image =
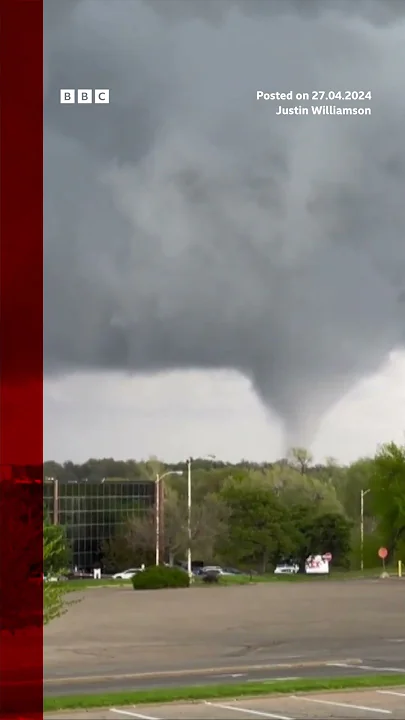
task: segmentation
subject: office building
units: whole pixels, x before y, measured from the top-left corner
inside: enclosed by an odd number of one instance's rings
[[[130,516],[144,513],[154,505],[155,483],[151,481],[136,481],[121,479],[94,481],[79,480],[74,482],[63,482],[53,478],[46,478],[44,482],[44,500],[51,522],[66,527],[67,538],[72,552],[72,565],[83,570],[91,570],[95,562],[102,560],[104,544],[114,537]]]

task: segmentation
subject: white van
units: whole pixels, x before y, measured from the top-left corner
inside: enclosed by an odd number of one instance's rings
[[[307,558],[305,565],[305,574],[314,574],[325,575],[329,574],[330,569],[329,566],[329,562],[321,555],[312,555]]]

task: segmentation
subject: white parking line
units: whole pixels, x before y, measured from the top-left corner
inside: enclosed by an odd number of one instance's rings
[[[405,692],[391,691],[377,690],[376,692],[380,694],[386,695],[390,695],[395,696],[405,697]]]
[[[142,714],[117,709],[113,708],[110,708],[110,711],[113,712],[132,717],[137,718],[140,720],[160,720],[157,718],[153,717]]]
[[[377,708],[346,703],[337,702],[318,699],[306,697],[298,696],[290,696],[290,697],[300,701],[305,701],[328,705],[336,707],[346,708],[368,712],[371,712],[383,714],[392,714],[392,711],[384,709]]]
[[[296,680],[301,679],[300,677],[296,676],[292,677],[288,677],[264,678],[256,678],[248,679],[247,682],[252,683],[270,683],[288,681],[292,681]]]
[[[338,667],[351,669],[355,670],[387,672],[400,673],[405,673],[405,668],[382,667],[378,666],[358,665],[354,665],[343,663],[328,663],[327,666],[330,667]]]
[[[367,670],[371,670],[381,672],[389,672],[398,673],[402,674],[405,673],[405,668],[388,667],[384,667],[378,666],[379,667],[362,665],[363,666],[359,666],[359,669]]]
[[[236,706],[214,703],[206,701],[205,705],[220,709],[234,711],[265,718],[269,718],[275,720],[293,720],[295,719],[286,716],[282,716],[277,714],[268,713],[261,711],[254,710],[246,708],[243,708]]]

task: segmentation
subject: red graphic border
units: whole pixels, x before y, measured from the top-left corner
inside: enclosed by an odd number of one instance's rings
[[[1,471],[0,500],[0,604],[1,626],[0,678],[0,717],[38,718],[43,716],[43,590],[42,579],[43,555],[43,235],[43,0],[2,0],[0,49],[1,85],[1,179],[0,310],[0,449]]]

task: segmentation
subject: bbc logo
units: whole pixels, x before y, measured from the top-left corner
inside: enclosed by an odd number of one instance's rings
[[[96,104],[109,104],[109,89],[94,89],[96,90],[88,89],[60,89],[60,104],[75,104],[76,102],[79,104],[92,104],[93,102]]]

